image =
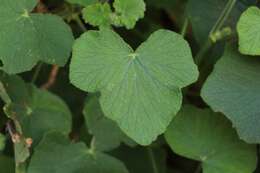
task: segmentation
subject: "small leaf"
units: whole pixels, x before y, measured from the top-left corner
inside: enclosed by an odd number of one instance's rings
[[[138,20],[139,19],[144,17],[145,8],[145,4],[143,0],[115,0],[113,4],[116,14],[119,15],[119,19],[122,24],[126,26],[126,28],[130,29],[133,28]]]
[[[91,96],[88,96],[88,98],[85,105],[83,113],[85,118],[86,123],[90,133],[95,137],[95,141],[94,144],[96,149],[100,151],[108,151],[113,149],[119,146],[121,142],[123,142],[131,146],[135,143],[125,135],[117,125],[116,123],[109,119],[105,117],[104,116],[99,103],[98,99],[99,98],[95,95]]]
[[[101,4],[103,3],[95,3],[97,4],[90,5],[83,9],[82,14],[83,12],[83,17],[86,22],[94,26],[107,27],[109,27],[111,23],[111,18],[112,12],[109,4],[107,3]]]
[[[10,117],[15,116],[21,125],[23,134],[25,137],[29,137],[33,139],[33,143],[37,144],[44,134],[45,133],[51,130],[56,130],[62,133],[67,134],[71,131],[71,115],[69,110],[66,104],[58,97],[54,95],[47,91],[38,89],[31,85],[25,84],[23,80],[17,76],[9,76],[5,75],[0,78],[3,83],[13,103],[7,105],[5,108],[9,114]]]
[[[0,0],[0,21],[1,25],[0,32],[0,58],[3,63],[2,69],[9,74],[18,73],[30,70],[39,61],[43,61],[47,63],[60,65],[61,66],[65,65],[70,55],[73,39],[72,33],[69,27],[64,23],[60,17],[54,15],[46,14],[45,15],[41,14],[30,13],[36,4],[38,0],[11,0]]]
[[[260,111],[259,107],[260,103],[260,75],[259,71],[260,67],[260,60],[245,56],[241,55],[233,48],[229,47],[226,48],[225,53],[221,59],[216,63],[214,70],[205,83],[202,90],[201,94],[206,103],[208,103],[214,111],[224,113],[232,122],[235,127],[238,131],[240,137],[246,141],[250,143],[260,143],[260,122],[259,115]]]
[[[168,128],[165,134],[166,139],[172,150],[178,154],[202,162],[203,173],[251,173],[255,170],[257,162],[256,151],[256,147],[245,143],[239,139],[234,129],[232,129],[231,123],[222,115],[214,113],[210,110],[206,109],[205,110],[196,108],[192,106],[184,106]]]
[[[65,0],[68,1],[70,3],[74,4],[78,4],[84,6],[86,6],[94,4],[99,2],[99,0]]]
[[[58,133],[50,133],[44,137],[41,143],[37,146],[33,155],[28,169],[28,173],[44,173],[48,172],[63,173],[81,173],[85,172],[92,173],[128,173],[128,172],[123,163],[115,158],[103,153],[97,152],[92,153],[83,143],[72,143],[64,136]]]
[[[241,53],[248,55],[260,55],[260,9],[257,7],[250,7],[242,14],[238,23],[237,28],[239,36],[239,49]]]
[[[130,137],[138,143],[144,145],[148,145],[159,135],[163,133],[174,116],[180,108],[182,100],[181,88],[182,88],[196,81],[198,76],[198,71],[196,66],[193,61],[190,48],[188,44],[180,35],[170,31],[164,30],[160,30],[151,35],[149,39],[145,42],[135,51],[127,44],[122,39],[119,35],[112,31],[108,30],[90,31],[82,35],[75,43],[73,52],[73,56],[70,67],[70,79],[73,84],[84,91],[93,92],[101,91],[100,103],[105,116],[117,122],[120,128]]]

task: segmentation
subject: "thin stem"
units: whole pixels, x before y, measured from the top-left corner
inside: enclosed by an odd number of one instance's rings
[[[57,76],[59,71],[59,67],[57,65],[53,65],[51,71],[49,75],[48,81],[40,87],[43,89],[48,89],[52,86],[53,86],[56,81]]]
[[[219,17],[217,21],[213,27],[210,33],[211,34],[212,34],[221,29],[226,21],[235,4],[236,4],[236,0],[229,0],[224,9]]]
[[[200,173],[202,169],[202,164],[200,162],[196,169],[194,173]]]
[[[211,31],[206,42],[204,44],[198,53],[195,58],[195,61],[198,66],[200,66],[202,62],[205,55],[216,41],[214,41],[210,38],[215,35],[214,34],[220,30],[223,26],[234,6],[236,2],[236,0],[229,0],[224,9],[219,17],[217,21],[211,30]]]
[[[189,22],[188,17],[186,17],[183,25],[181,30],[181,34],[184,38],[185,37],[187,30]]]
[[[79,15],[76,15],[74,18],[74,19],[83,32],[87,31],[87,30],[84,24],[80,18]]]
[[[149,157],[152,165],[153,171],[153,173],[159,173],[158,168],[156,164],[156,163],[153,151],[151,147],[149,147],[147,148]]]
[[[34,73],[32,78],[31,83],[35,83],[40,72],[43,64],[41,61],[37,66]]]

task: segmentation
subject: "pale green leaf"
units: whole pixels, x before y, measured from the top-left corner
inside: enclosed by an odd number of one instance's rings
[[[100,103],[105,116],[117,122],[120,128],[130,137],[138,143],[144,145],[148,145],[167,129],[166,128],[174,116],[180,108],[182,100],[181,88],[182,88],[196,81],[198,76],[198,71],[196,66],[193,61],[190,48],[188,44],[179,34],[166,30],[160,30],[152,34],[149,39],[145,42],[135,51],[127,44],[125,43],[119,35],[112,31],[108,30],[90,31],[82,35],[76,42],[74,46],[72,61],[70,67],[70,79],[73,84],[84,91],[93,92],[101,91]]]
[[[260,75],[259,71],[260,67],[260,59],[244,56],[238,53],[238,51],[230,47],[227,47],[223,56],[216,64],[214,70],[207,80],[203,87],[202,92],[202,96],[205,101],[209,104],[214,111],[224,113],[232,122],[235,127],[238,131],[240,137],[250,143],[260,143],[260,122],[259,115],[260,111],[259,107],[260,103]]]
[[[139,19],[144,17],[145,8],[145,4],[143,0],[115,0],[113,4],[116,14],[119,15],[119,19],[121,23],[129,29],[133,28],[138,20]]]
[[[83,12],[83,17],[86,22],[94,26],[107,27],[109,27],[111,23],[111,18],[112,12],[109,4],[107,3],[101,4],[103,3],[95,3],[97,4],[90,5],[83,9],[82,14]]]
[[[231,124],[223,115],[214,113],[208,109],[201,109],[191,106],[184,106],[168,128],[165,134],[166,139],[172,150],[178,154],[188,158],[202,162],[203,173],[251,173],[255,170],[257,162],[256,147],[245,143],[238,138],[236,131],[232,128]]]
[[[65,0],[68,1],[70,3],[74,4],[78,4],[84,6],[86,6],[94,4],[99,2],[99,0]]]
[[[8,93],[13,103],[7,105],[5,108],[9,114],[10,117],[15,116],[14,118],[17,118],[22,128],[23,134],[25,137],[29,137],[33,139],[34,144],[37,144],[44,134],[45,133],[52,130],[56,130],[62,133],[67,134],[71,131],[71,115],[69,110],[66,104],[57,96],[47,91],[39,89],[31,85],[24,83],[22,79],[17,76],[10,76],[4,75],[0,77],[3,82]]]
[[[257,7],[250,7],[242,14],[238,23],[237,28],[239,36],[239,49],[241,53],[248,55],[260,55],[260,9]]]
[[[60,65],[61,66],[65,65],[70,55],[73,40],[73,36],[69,26],[66,25],[60,17],[49,14],[42,14],[30,13],[38,0],[0,0],[0,21],[1,25],[0,30],[0,59],[3,63],[2,69],[6,72],[12,74],[30,70],[39,60],[47,63]]]
[[[83,143],[73,143],[69,141],[66,137],[58,133],[51,133],[44,137],[42,141],[36,148],[35,152],[32,157],[28,170],[28,173],[45,173],[49,172],[62,173],[128,173],[128,172],[123,163],[115,158],[103,153],[97,152],[93,152],[86,147]]]
[[[131,146],[135,143],[125,135],[117,125],[116,123],[109,119],[105,117],[102,111],[98,100],[98,97],[95,95],[91,96],[88,96],[88,98],[85,104],[84,110],[83,112],[85,119],[86,123],[90,133],[94,136],[94,144],[96,149],[100,151],[106,151],[111,150],[119,146],[121,142],[123,142]]]

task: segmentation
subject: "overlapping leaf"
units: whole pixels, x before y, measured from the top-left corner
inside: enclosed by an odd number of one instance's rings
[[[0,0],[0,25],[1,23],[0,32],[0,60],[2,60],[3,65],[2,69],[6,72],[12,74],[30,70],[38,61],[43,61],[47,63],[60,65],[61,66],[65,65],[70,54],[73,40],[73,36],[69,27],[64,23],[60,17],[54,15],[46,14],[45,15],[41,14],[30,13],[36,5],[37,0]]]
[[[260,143],[260,117],[259,119],[260,112],[259,108],[260,102],[260,75],[259,71],[260,67],[260,63],[259,59],[250,57],[244,56],[240,54],[234,49],[230,47],[227,47],[223,56],[216,64],[214,70],[207,80],[203,87],[202,92],[202,97],[211,107],[215,111],[224,113],[232,122],[238,131],[240,137],[248,142],[253,143]]]
[[[50,93],[50,92],[38,89],[32,85],[26,84],[20,78],[16,76],[12,76],[2,75],[0,78],[4,84],[5,88],[11,99],[12,103],[8,104],[5,108],[8,115],[12,118],[16,118],[20,123],[25,137],[31,137],[36,145],[44,134],[49,131],[56,130],[67,135],[70,131],[71,127],[71,115],[69,110],[66,104],[58,97]]]
[[[85,118],[86,123],[90,133],[94,136],[94,144],[96,149],[100,151],[107,151],[115,148],[119,146],[121,142],[123,142],[131,146],[135,143],[125,135],[117,125],[116,123],[109,119],[104,116],[99,103],[98,99],[99,98],[95,95],[91,96],[87,96],[89,97],[87,101],[86,102],[83,113]]]
[[[168,143],[174,152],[183,156],[202,162],[203,173],[251,173],[255,170],[257,162],[256,151],[256,147],[245,143],[239,139],[234,129],[232,129],[231,123],[222,115],[214,113],[208,109],[203,110],[190,106],[184,106],[183,108],[173,121],[167,130],[165,136]]]
[[[2,154],[0,154],[0,172],[3,173],[14,173],[15,171],[15,164],[12,158],[4,155]]]
[[[101,91],[100,103],[105,116],[117,122],[119,126],[127,135],[140,144],[145,145],[150,144],[158,135],[163,133],[174,116],[180,108],[182,100],[181,88],[190,84],[196,80],[198,76],[197,68],[193,61],[189,46],[185,40],[179,35],[173,32],[165,30],[160,30],[152,34],[149,39],[145,42],[134,52],[129,45],[124,42],[119,35],[112,31],[108,30],[102,31],[90,31],[82,35],[76,42],[74,46],[72,61],[70,67],[70,79],[73,84],[84,91],[94,92]]]
[[[251,7],[245,11],[242,15],[238,23],[237,28],[239,36],[239,49],[241,53],[249,55],[260,55],[260,9],[257,7]]]
[[[92,173],[128,173],[128,172],[123,163],[116,159],[106,154],[98,152],[93,152],[88,149],[83,143],[72,143],[64,136],[58,133],[49,133],[37,147],[35,152],[32,157],[28,170],[28,173],[44,173],[48,172],[63,173],[87,173],[85,172]]]
[[[0,133],[0,151],[4,149],[5,145],[5,136],[4,135]]]

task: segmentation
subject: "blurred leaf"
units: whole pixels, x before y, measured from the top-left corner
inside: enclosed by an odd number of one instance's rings
[[[240,137],[250,143],[260,143],[260,133],[259,135],[260,127],[259,111],[260,99],[260,75],[259,71],[260,67],[260,60],[250,57],[244,56],[240,54],[233,48],[227,47],[223,56],[216,64],[214,70],[207,80],[203,87],[201,94],[206,103],[208,103],[214,111],[221,112],[225,114],[232,122],[235,127],[238,131]]]
[[[81,36],[76,42],[74,48],[73,56],[70,67],[70,79],[73,84],[84,91],[94,92],[101,91],[100,103],[105,116],[115,121],[123,131],[128,136],[141,145],[147,145],[156,139],[158,135],[162,134],[174,116],[180,108],[182,100],[182,94],[180,89],[196,81],[198,76],[198,71],[196,66],[193,61],[189,45],[180,35],[174,32],[166,30],[159,30],[152,34],[149,39],[145,42],[135,51],[126,43],[122,39],[117,33],[109,30],[101,31],[89,31]]]
[[[133,141],[125,135],[117,125],[116,123],[109,119],[105,117],[104,116],[99,103],[98,101],[98,97],[94,95],[92,96],[88,96],[88,100],[86,102],[83,113],[85,118],[86,123],[90,133],[95,137],[94,144],[96,149],[100,151],[108,151],[115,148],[119,146],[121,142],[123,142],[131,146],[136,144]]]
[[[212,112],[212,111],[207,109],[203,110],[192,106],[184,106],[183,108],[170,125],[165,134],[166,139],[172,150],[176,153],[191,159],[197,160],[202,162],[203,173],[232,173],[230,172],[239,173],[251,173],[255,170],[257,162],[256,151],[256,147],[245,143],[239,139],[234,129],[233,130],[231,124],[224,116]]]
[[[260,9],[257,7],[251,7],[245,11],[241,16],[237,26],[237,28],[239,36],[239,49],[241,53],[248,55],[260,55]]]
[[[42,141],[37,147],[33,155],[28,169],[28,173],[45,173],[49,172],[62,173],[81,173],[85,172],[92,173],[126,173],[128,172],[123,163],[116,159],[106,154],[98,152],[94,152],[90,150],[82,143],[72,143],[64,136],[59,133],[50,133],[44,137]]]
[[[4,149],[5,145],[5,136],[4,135],[0,133],[0,151]]]
[[[47,91],[39,89],[29,84],[25,84],[23,80],[17,76],[9,76],[5,75],[0,78],[3,83],[13,103],[7,105],[6,109],[10,117],[15,116],[14,118],[18,120],[22,128],[23,135],[26,137],[29,137],[33,139],[33,143],[36,144],[39,142],[43,135],[45,133],[51,130],[56,130],[62,133],[67,134],[71,131],[71,116],[70,111],[65,103],[60,98],[53,94]]]
[[[0,58],[3,63],[3,67],[1,67],[4,71],[10,74],[18,73],[30,70],[39,61],[43,61],[47,63],[60,65],[61,66],[65,65],[70,55],[73,40],[73,36],[71,30],[60,17],[48,14],[35,14],[37,13],[30,14],[37,2],[37,0],[28,0],[24,1],[18,0],[1,0],[0,13],[0,21],[1,25],[0,34]],[[14,49],[13,45],[18,45]]]

